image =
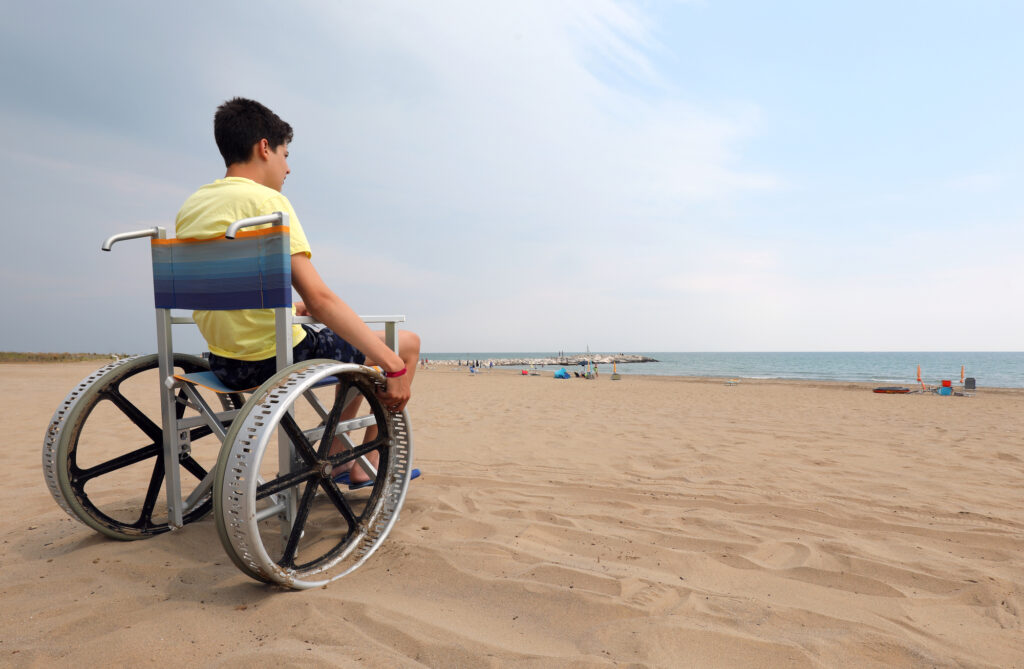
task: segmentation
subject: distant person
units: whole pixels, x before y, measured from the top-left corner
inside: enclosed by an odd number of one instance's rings
[[[236,97],[219,106],[214,117],[214,138],[227,167],[226,176],[200,188],[184,202],[175,220],[178,238],[209,238],[223,235],[230,224],[237,220],[281,211],[289,214],[292,285],[303,300],[294,304],[296,315],[311,315],[327,327],[319,330],[307,325],[293,326],[294,361],[323,358],[382,367],[387,385],[378,395],[389,410],[402,411],[408,402],[420,350],[420,338],[410,331],[399,331],[399,355],[385,344],[383,332],[373,332],[350,307],[325,284],[311,261],[312,253],[303,228],[288,199],[280,192],[290,171],[287,161],[293,133],[291,126],[258,101]],[[276,372],[274,314],[272,308],[222,311],[194,311],[194,318],[209,347],[211,371],[226,385],[237,390],[256,387]],[[350,471],[352,485],[366,482],[370,477],[358,466]],[[345,409],[347,416],[354,416],[358,406],[354,403]]]

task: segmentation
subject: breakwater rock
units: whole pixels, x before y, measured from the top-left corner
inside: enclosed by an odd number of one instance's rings
[[[589,361],[594,364],[620,364],[658,362],[657,360],[643,355],[627,354],[610,355],[594,354],[581,354],[570,356],[558,356],[538,358],[475,358],[468,360],[438,360],[430,359],[430,365],[455,366],[478,363],[482,366],[488,366],[492,364],[496,366],[570,366],[585,364]]]

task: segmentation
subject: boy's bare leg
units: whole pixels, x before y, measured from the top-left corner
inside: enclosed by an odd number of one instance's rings
[[[419,359],[420,351],[420,340],[417,334],[407,331],[398,331],[399,356],[405,364],[410,383],[413,379]],[[350,479],[353,484],[364,482],[372,478],[359,466],[353,466],[350,471]],[[376,426],[367,428],[363,443],[376,438],[377,434]],[[375,451],[366,457],[376,469],[379,461],[379,452]],[[376,364],[373,360],[367,359],[364,364],[371,367]],[[384,331],[377,331],[377,336],[384,340],[385,335]]]
[[[357,416],[363,398],[357,395],[343,410],[340,417],[340,421],[350,420]],[[362,467],[354,467],[355,462],[353,461],[334,469],[332,473],[335,477],[345,472],[351,472],[354,468],[363,473]],[[334,455],[346,449],[346,443],[341,438],[335,438],[328,455]],[[363,442],[364,443],[376,437],[376,426],[367,429]],[[366,456],[375,469],[379,460],[379,453],[375,451]],[[368,476],[364,473],[360,480],[368,480]],[[338,388],[336,393],[340,393],[342,388]]]
[[[419,360],[420,350],[420,339],[415,333],[404,331],[399,331],[399,356],[405,364],[411,383]],[[338,475],[346,470],[350,472],[350,481],[355,484],[364,482],[373,478],[362,467],[353,462],[349,465],[336,469],[334,474]],[[357,415],[361,402],[361,398],[357,397],[342,411],[341,420],[347,420],[353,418]],[[363,443],[367,443],[377,437],[377,429],[375,425],[367,428],[364,436]],[[379,463],[379,451],[374,451],[366,456],[371,465],[376,469]],[[330,453],[334,454],[344,449],[344,443],[336,439]],[[367,366],[375,366],[375,361],[368,359],[363,363]],[[385,333],[382,331],[377,331],[377,336],[384,340]]]

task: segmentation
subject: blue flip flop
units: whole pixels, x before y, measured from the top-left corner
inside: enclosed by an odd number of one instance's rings
[[[373,479],[357,483],[349,483],[348,488],[350,490],[356,490],[370,486],[374,483]],[[410,480],[418,478],[421,473],[418,468],[414,468],[410,475]],[[344,475],[349,481],[348,472],[347,471],[335,479],[336,483]]]

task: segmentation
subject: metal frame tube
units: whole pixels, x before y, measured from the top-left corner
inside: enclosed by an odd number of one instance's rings
[[[156,309],[156,326],[158,350],[159,387],[161,403],[162,441],[165,476],[165,492],[168,508],[168,524],[173,530],[183,526],[183,507],[182,503],[179,458],[179,441],[174,390],[176,386],[173,376],[173,344],[171,328],[172,321],[169,309]],[[150,231],[141,231],[112,236],[104,244],[105,250],[118,241],[147,236],[165,240],[166,234],[165,228],[157,227]]]
[[[179,528],[183,525],[178,450],[178,432],[176,416],[176,400],[174,394],[175,385],[173,377],[173,353],[169,309],[157,309],[156,320],[158,347],[159,387],[161,402],[162,433],[166,499],[168,506],[168,524],[173,529]]]

